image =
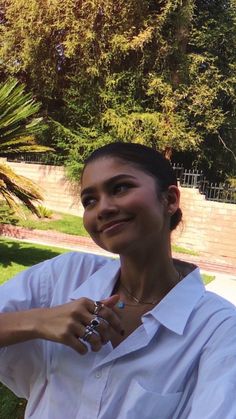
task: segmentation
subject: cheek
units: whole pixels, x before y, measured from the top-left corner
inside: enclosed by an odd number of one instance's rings
[[[131,208],[137,211],[152,212],[161,211],[161,204],[158,200],[155,194],[147,192],[146,193],[138,194],[134,195],[130,201],[127,201],[127,207],[128,205],[131,210]]]
[[[83,216],[83,221],[84,227],[90,236],[93,237],[96,235],[96,225],[95,221],[94,216],[91,212],[85,212]]]
[[[86,213],[84,213],[83,218],[83,224],[87,232],[90,233],[91,227],[91,221],[89,215]]]

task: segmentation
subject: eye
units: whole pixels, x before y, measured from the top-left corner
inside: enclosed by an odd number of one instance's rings
[[[132,185],[128,183],[118,183],[120,184],[116,184],[113,189],[114,194],[117,194],[125,192],[132,187]]]
[[[90,196],[83,198],[82,200],[82,204],[84,208],[86,208],[94,206],[96,202],[96,199],[93,197],[88,197]]]

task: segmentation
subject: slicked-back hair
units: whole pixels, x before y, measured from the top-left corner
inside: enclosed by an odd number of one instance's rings
[[[177,181],[175,173],[169,161],[159,152],[151,148],[144,145],[133,143],[114,142],[106,145],[94,151],[85,161],[84,169],[90,163],[100,158],[109,157],[117,158],[125,162],[128,162],[135,166],[147,174],[152,176],[156,182],[157,186],[157,191],[162,192],[160,193],[167,191],[169,186],[173,185],[177,186]],[[170,225],[170,231],[174,230],[182,219],[182,212],[179,207],[176,212],[172,215]]]

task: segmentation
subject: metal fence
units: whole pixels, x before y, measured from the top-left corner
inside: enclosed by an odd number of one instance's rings
[[[207,187],[206,185],[205,193],[206,199],[214,201],[230,203],[236,204],[236,188],[231,188],[228,184],[224,183],[216,184],[210,183]]]
[[[7,157],[7,161],[12,162],[20,162],[29,163],[33,164],[33,163],[37,164],[54,165],[63,165],[63,162],[59,155],[57,159],[56,155],[49,152],[50,153],[39,153],[29,154],[31,153],[16,154]]]
[[[177,178],[180,183],[182,187],[198,188],[200,193],[204,194],[207,200],[229,203],[236,204],[236,188],[231,186],[227,183],[210,183],[204,176],[203,172],[196,169],[185,169],[183,165],[179,164],[173,164],[173,168],[176,174]]]

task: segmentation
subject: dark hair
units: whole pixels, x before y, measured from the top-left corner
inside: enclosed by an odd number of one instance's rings
[[[177,185],[177,180],[173,169],[169,161],[159,152],[149,147],[140,144],[132,143],[115,142],[106,145],[94,151],[85,161],[84,169],[87,164],[97,159],[110,156],[116,158],[129,162],[137,166],[142,170],[153,177],[156,181],[160,192],[166,191],[170,185]],[[182,212],[180,208],[178,208],[171,218],[170,227],[171,231],[174,230],[182,219]]]

